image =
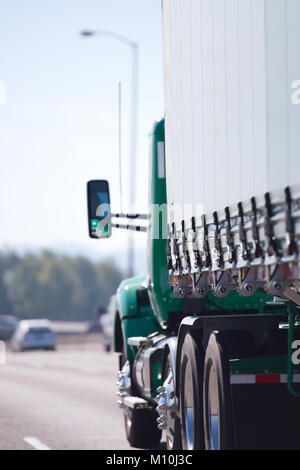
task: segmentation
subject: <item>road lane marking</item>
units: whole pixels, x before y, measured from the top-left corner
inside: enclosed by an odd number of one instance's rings
[[[48,446],[44,444],[38,439],[34,437],[24,437],[24,441],[35,449],[38,450],[51,450]]]

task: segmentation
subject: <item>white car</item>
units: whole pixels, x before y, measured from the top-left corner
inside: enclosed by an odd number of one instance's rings
[[[18,325],[12,337],[11,342],[11,346],[12,350],[17,351],[22,351],[30,349],[44,349],[55,350],[56,346],[56,335],[52,328],[50,321],[46,320],[21,320]]]

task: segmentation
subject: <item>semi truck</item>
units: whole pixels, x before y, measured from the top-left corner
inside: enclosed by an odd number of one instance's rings
[[[149,209],[147,214],[115,214],[111,212],[108,181],[96,180],[88,182],[88,204],[90,236],[97,239],[109,237],[116,227],[148,233],[148,270],[145,276],[123,280],[116,294],[114,333],[114,350],[119,353],[118,403],[123,412],[127,440],[134,447],[158,446],[163,432],[167,450],[300,449],[300,438],[297,426],[300,419],[300,343],[299,339],[300,275],[299,263],[300,229],[300,63],[297,47],[300,42],[300,2],[295,0],[162,0],[165,107],[164,119],[156,122],[150,135]]]

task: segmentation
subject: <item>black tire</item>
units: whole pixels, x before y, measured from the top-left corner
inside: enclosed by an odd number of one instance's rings
[[[159,447],[161,436],[161,431],[157,428],[157,424],[156,420],[158,416],[155,410],[149,409],[135,409],[127,408],[124,410],[124,414],[125,430],[127,439],[131,446],[140,448]]]
[[[202,386],[204,353],[201,339],[194,338],[191,333],[187,333],[184,340],[180,356],[179,384],[180,388],[180,409],[181,431],[182,449],[187,450],[197,450],[204,449],[203,409]]]
[[[210,336],[206,351],[204,363],[203,386],[203,396],[205,448],[208,450],[229,450],[234,448],[234,438],[231,397],[229,361],[226,348],[226,343],[225,334],[218,332],[213,332]]]
[[[124,342],[122,348],[122,353],[119,353],[119,370],[121,371],[126,361],[126,352]]]

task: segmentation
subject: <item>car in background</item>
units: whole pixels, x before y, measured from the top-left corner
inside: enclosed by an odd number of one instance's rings
[[[55,350],[56,346],[56,335],[49,320],[41,320],[21,320],[18,325],[12,337],[11,342],[11,347],[13,351],[23,351],[33,349],[40,349]]]
[[[0,340],[7,341],[11,338],[18,324],[18,320],[15,316],[11,315],[1,315],[0,313]]]
[[[100,318],[100,323],[102,331],[102,337],[105,351],[108,352],[111,350],[113,339],[113,334],[115,307],[115,296],[112,296],[108,304],[107,308],[107,312],[101,315]]]

